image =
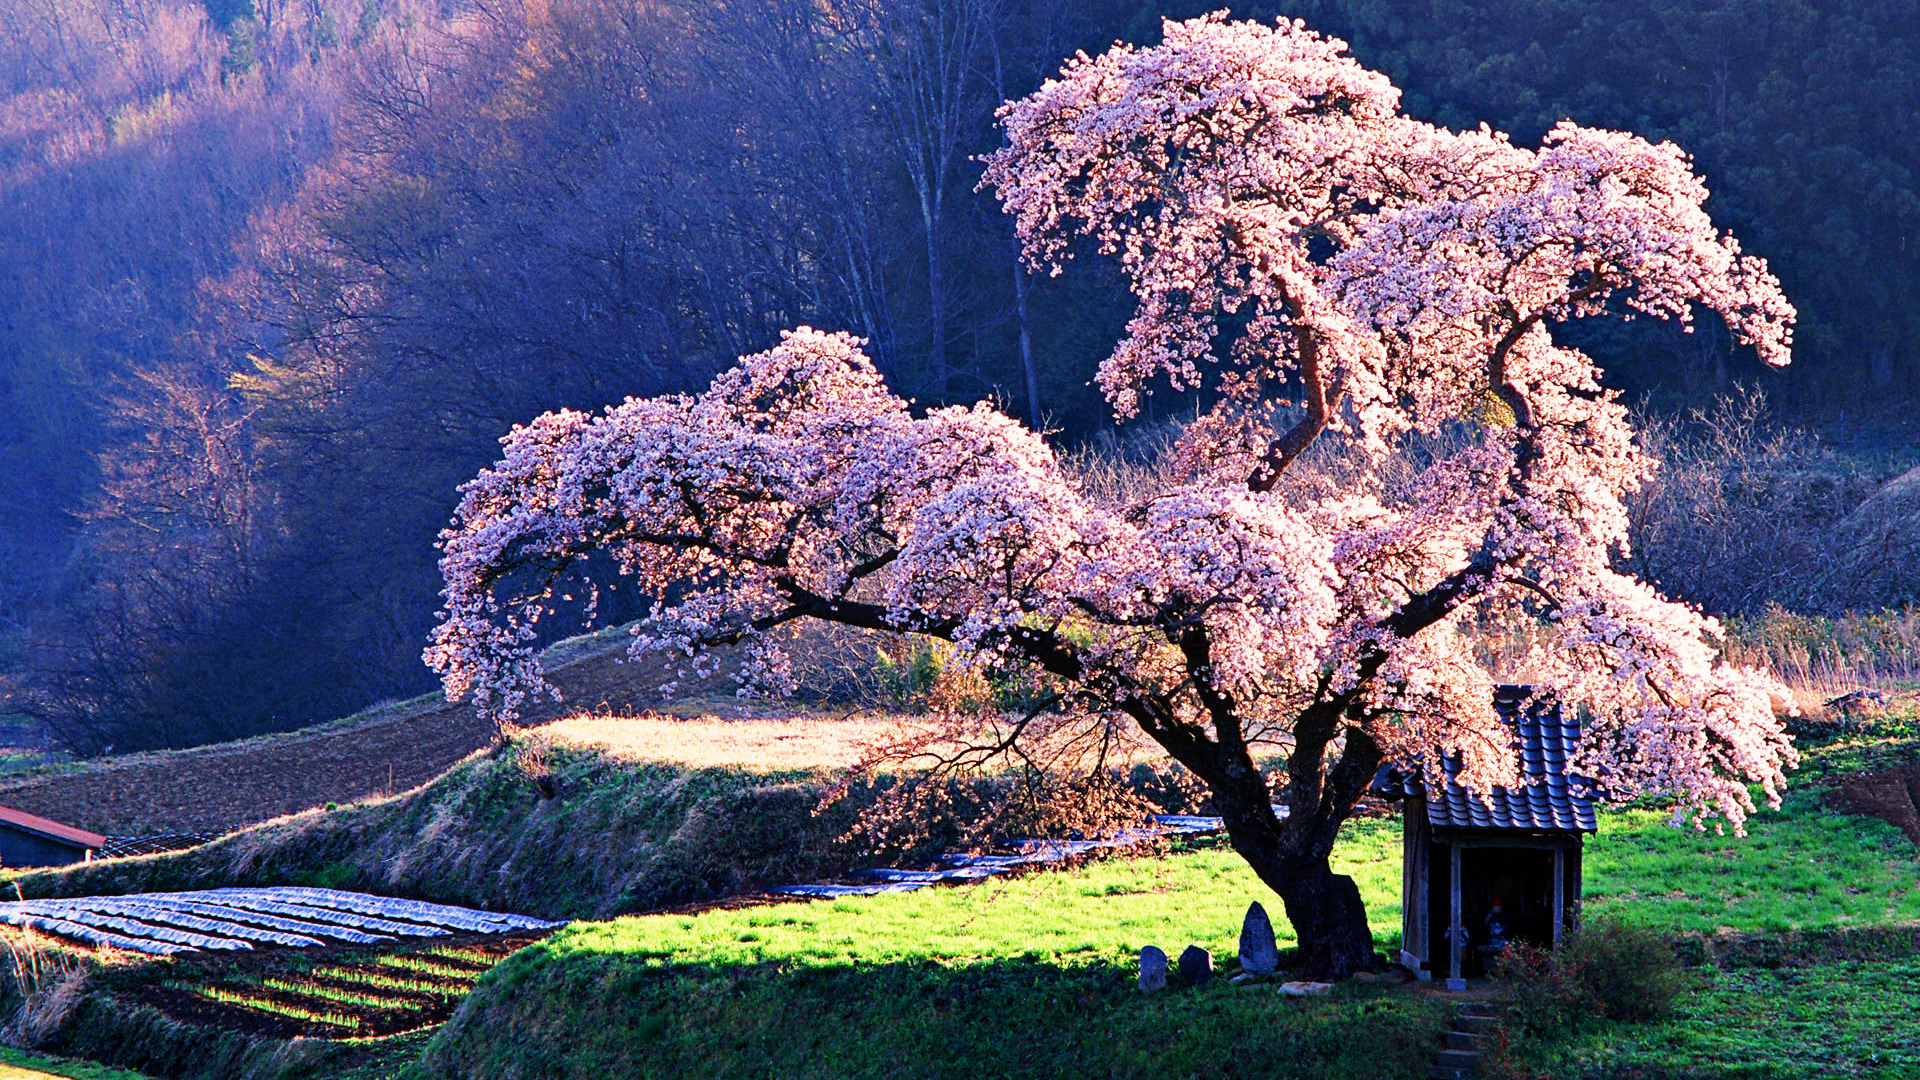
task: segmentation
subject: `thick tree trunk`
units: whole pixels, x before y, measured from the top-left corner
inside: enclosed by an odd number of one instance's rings
[[[1296,731],[1296,747],[1289,763],[1288,815],[1283,819],[1273,813],[1268,785],[1242,746],[1237,753],[1223,753],[1217,745],[1195,754],[1195,746],[1181,745],[1186,757],[1209,767],[1202,771],[1233,847],[1282,900],[1309,977],[1325,981],[1340,980],[1376,965],[1371,930],[1357,885],[1350,877],[1333,873],[1328,860],[1342,826],[1368,787],[1382,759],[1377,746],[1358,732],[1349,732],[1340,757],[1329,765],[1326,756],[1334,729],[1328,714],[1305,716]]]
[[[1293,829],[1257,829],[1235,832],[1229,822],[1229,834],[1236,850],[1247,860],[1261,880],[1280,896],[1288,919],[1294,929],[1301,959],[1311,980],[1336,981],[1377,966],[1371,929],[1358,887],[1351,877],[1333,873],[1327,855],[1313,850],[1288,850]]]
[[[1329,981],[1342,979],[1375,966],[1376,959],[1370,927],[1357,885],[1350,876],[1334,874],[1323,859],[1318,866],[1304,868],[1286,890],[1274,886],[1281,896],[1288,918],[1295,930],[1302,959],[1309,978]]]

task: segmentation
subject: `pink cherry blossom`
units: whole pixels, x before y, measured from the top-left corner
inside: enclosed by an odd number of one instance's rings
[[[986,405],[915,412],[885,387],[855,338],[801,327],[693,395],[627,401],[598,415],[554,412],[506,435],[501,461],[465,486],[455,524],[442,535],[445,611],[427,655],[449,692],[505,719],[547,687],[531,643],[560,581],[584,558],[609,558],[656,603],[631,645],[703,672],[715,645],[748,643],[743,690],[782,690],[791,680],[779,634],[801,618],[948,640],[963,664],[1033,668],[1060,690],[997,747],[1084,730],[1103,749],[1119,730],[1156,743],[1206,783],[1236,848],[1283,898],[1314,971],[1342,975],[1369,960],[1372,944],[1354,885],[1327,869],[1333,838],[1383,763],[1430,771],[1456,753],[1477,786],[1514,780],[1512,746],[1492,707],[1495,681],[1475,636],[1495,632],[1534,642],[1524,677],[1587,719],[1579,766],[1617,799],[1659,794],[1698,824],[1719,819],[1739,831],[1755,807],[1749,784],[1774,803],[1796,755],[1776,716],[1790,698],[1777,679],[1721,660],[1716,622],[1619,571],[1628,536],[1624,500],[1649,473],[1625,411],[1589,357],[1554,337],[1567,320],[1632,315],[1689,321],[1704,307],[1770,363],[1787,362],[1794,313],[1768,271],[1706,217],[1706,187],[1677,147],[1563,123],[1533,150],[1486,129],[1455,132],[1401,116],[1397,89],[1300,24],[1231,22],[1219,15],[1166,25],[1164,44],[1072,58],[1056,78],[1000,114],[1008,142],[985,166],[1034,264],[1058,273],[1081,235],[1125,270],[1138,310],[1097,379],[1122,418],[1156,382],[1209,389],[1219,404],[1184,431],[1165,487],[1118,503],[1085,492],[1040,436]],[[1255,754],[1287,754],[1286,818],[1276,817]],[[1428,462],[1410,481],[1387,465],[1416,458]]]

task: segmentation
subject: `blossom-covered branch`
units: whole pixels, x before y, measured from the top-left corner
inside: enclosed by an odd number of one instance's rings
[[[1383,762],[1426,771],[1457,754],[1469,785],[1513,779],[1512,749],[1470,632],[1518,630],[1540,642],[1525,666],[1530,682],[1590,716],[1580,765],[1618,798],[1658,792],[1699,821],[1718,816],[1738,829],[1754,808],[1749,783],[1774,800],[1795,755],[1774,714],[1788,695],[1771,676],[1721,661],[1714,621],[1615,569],[1626,544],[1625,498],[1648,473],[1624,410],[1589,358],[1553,336],[1566,320],[1621,314],[1688,320],[1705,307],[1770,362],[1786,362],[1794,313],[1765,269],[1707,220],[1704,187],[1678,149],[1564,124],[1531,150],[1488,130],[1455,132],[1401,117],[1393,86],[1299,24],[1230,23],[1218,16],[1167,25],[1164,45],[1076,58],[1035,94],[1002,110],[1008,141],[986,167],[1034,262],[1057,269],[1079,233],[1121,261],[1139,308],[1098,379],[1123,418],[1156,380],[1210,388],[1219,404],[1182,433],[1175,479],[1126,505],[1100,502],[1074,483],[1041,437],[986,405],[914,412],[886,388],[854,338],[800,328],[691,396],[628,401],[599,415],[555,412],[509,434],[501,461],[465,487],[457,522],[443,536],[446,613],[427,655],[449,690],[505,717],[545,684],[530,645],[560,575],[589,555],[609,556],[656,601],[632,648],[700,663],[715,644],[749,643],[746,688],[781,688],[789,670],[772,631],[801,617],[952,641],[963,665],[1033,667],[1054,681],[1057,705],[1007,725],[996,754],[1070,722],[1138,731],[1204,782],[1236,848],[1283,898],[1314,970],[1343,975],[1372,958],[1358,890],[1326,863],[1339,830]],[[1255,749],[1287,751],[1286,817],[1277,816]],[[1379,467],[1394,450],[1448,444],[1408,483]],[[1313,454],[1341,456],[1340,470],[1298,470]]]

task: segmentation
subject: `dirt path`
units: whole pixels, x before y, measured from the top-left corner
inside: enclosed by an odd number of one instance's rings
[[[182,751],[132,755],[87,765],[75,771],[15,778],[0,783],[0,803],[59,821],[110,834],[204,831],[236,828],[332,802],[346,803],[421,786],[492,739],[492,727],[476,718],[470,706],[428,699],[348,723]],[[621,712],[643,708],[659,681],[640,668],[616,663],[617,649],[577,660],[552,675],[566,697],[563,704],[544,702],[528,711],[525,722],[540,723],[582,711]]]

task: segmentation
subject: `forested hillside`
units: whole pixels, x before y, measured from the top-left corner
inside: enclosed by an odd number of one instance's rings
[[[1020,0],[256,0],[0,0],[0,411],[0,669],[12,707],[79,751],[178,744],[299,725],[432,685],[419,657],[436,603],[433,539],[452,511],[454,487],[493,457],[500,434],[542,411],[691,388],[798,323],[858,332],[892,383],[923,404],[993,397],[1069,444],[1124,450],[1088,380],[1131,309],[1118,278],[1088,268],[1054,280],[1018,269],[1010,224],[977,185],[997,102],[1029,92],[1072,50],[1157,37],[1156,21],[1214,5]],[[1305,0],[1236,7],[1236,16],[1293,15],[1350,40],[1358,57],[1408,88],[1413,112],[1455,126],[1489,123],[1528,143],[1562,116],[1679,141],[1710,181],[1714,215],[1770,260],[1803,314],[1795,366],[1762,382],[1776,413],[1813,426],[1896,417],[1920,399],[1920,154],[1906,129],[1920,112],[1920,4],[1910,0]],[[1762,377],[1716,324],[1689,334],[1639,323],[1590,342],[1621,386],[1669,413]],[[1700,582],[1688,575],[1781,548],[1761,533],[1730,547],[1685,536],[1640,555],[1646,574],[1726,612],[1900,603],[1897,585],[1793,592],[1780,575]],[[1838,519],[1872,488],[1811,448],[1771,442],[1808,483],[1760,492],[1753,507]],[[1675,430],[1676,460],[1711,463],[1712,443]],[[1179,417],[1192,403],[1163,393],[1138,428]]]

